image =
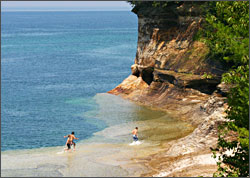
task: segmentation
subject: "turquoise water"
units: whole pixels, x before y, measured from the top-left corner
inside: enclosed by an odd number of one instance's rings
[[[90,137],[77,143],[76,151],[64,152],[63,150],[64,146],[49,147],[43,148],[15,150],[8,150],[1,153],[1,175],[4,177],[24,176],[35,177],[54,177],[58,176],[63,177],[89,177],[93,176],[98,177],[114,177],[129,176],[138,177],[142,174],[146,173],[149,169],[145,165],[150,158],[150,155],[154,155],[161,151],[166,151],[166,145],[169,141],[178,139],[190,133],[193,129],[191,125],[170,117],[165,113],[145,107],[143,107],[117,96],[112,95],[105,93],[95,95],[92,99],[93,103],[96,107],[79,115],[79,117],[87,118],[90,123],[94,117],[100,122],[104,122],[108,127],[95,133]],[[137,145],[130,144],[133,141],[131,131],[136,125],[139,129],[138,136],[141,144]],[[85,100],[78,100],[74,102],[80,105],[85,103]]]
[[[105,93],[118,85],[131,73],[130,67],[134,62],[137,43],[137,17],[131,12],[93,12],[1,12],[2,39],[1,50],[1,156],[1,175],[5,177],[23,176],[27,177],[64,176],[68,177],[113,176],[119,177],[124,176],[139,176],[147,172],[149,168],[144,165],[150,156],[166,149],[164,144],[187,135],[195,129],[189,124],[172,118],[164,112],[141,106],[117,96]],[[66,139],[62,137],[74,130],[78,138],[76,151],[64,152]],[[131,145],[132,139],[131,131],[135,126],[139,127],[139,134],[140,145]]]
[[[65,140],[62,136],[74,131],[81,141],[88,139],[95,133],[108,127],[110,123],[105,120],[99,119],[95,114],[98,110],[98,104],[94,98],[96,94],[106,92],[112,89],[120,83],[130,74],[130,66],[133,64],[136,52],[137,40],[137,17],[131,12],[93,12],[1,12],[1,109],[1,151],[7,150],[26,149],[45,147],[60,146],[65,144]],[[106,102],[111,102],[108,98]]]

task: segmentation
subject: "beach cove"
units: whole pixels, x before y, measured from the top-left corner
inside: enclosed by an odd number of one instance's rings
[[[93,117],[94,114],[97,119],[103,120],[108,124],[107,128],[94,134],[92,138],[78,142],[77,143],[76,151],[68,152],[63,151],[64,146],[50,147],[44,148],[8,151],[2,152],[2,169],[1,167],[2,176],[79,176],[139,176],[148,172],[148,169],[145,165],[149,156],[165,150],[165,144],[169,142],[183,137],[191,133],[194,128],[189,124],[172,118],[164,112],[150,109],[146,107],[140,106],[116,96],[108,94],[98,94],[94,97],[94,101],[98,104],[97,110],[90,111],[82,114],[88,117]],[[135,126],[139,126],[139,138],[142,144],[133,146],[129,145],[132,141],[131,131]]]
[[[211,148],[217,145],[218,124],[225,122],[227,104],[225,98],[228,92],[228,87],[221,82],[221,76],[227,69],[218,61],[208,59],[209,49],[206,44],[194,38],[202,23],[202,18],[199,3],[195,4],[188,2],[178,4],[174,2],[165,7],[153,7],[147,3],[136,6],[131,12],[9,12],[3,13],[2,30],[2,94],[2,141],[1,172],[3,176],[143,176],[181,176],[212,176],[217,169],[216,160],[212,158]],[[79,139],[75,152],[64,153],[63,149],[66,141],[63,136],[73,131]],[[135,127],[139,127],[139,139],[142,144],[132,146],[132,136],[131,132]]]

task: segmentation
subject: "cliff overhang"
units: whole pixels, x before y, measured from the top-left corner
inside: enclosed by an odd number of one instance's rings
[[[212,95],[216,91],[218,94],[225,95],[217,86],[221,83],[221,76],[227,70],[221,62],[210,58],[209,53],[209,49],[206,44],[200,41],[194,40],[195,35],[202,25],[203,19],[203,13],[202,8],[203,2],[184,2],[180,3],[170,3],[170,5],[166,7],[154,7],[147,5],[135,6],[132,11],[138,15],[138,42],[135,62],[131,67],[132,74],[148,85],[148,90],[152,89],[157,91],[155,83],[161,83],[161,85],[172,86],[175,90],[187,91],[190,89],[196,90],[204,94]],[[115,89],[109,91],[109,93],[118,94],[126,90],[126,93],[129,94],[125,85],[119,85],[119,91]],[[134,90],[140,90],[140,88],[134,88]],[[130,78],[128,83],[132,84]],[[141,91],[140,96],[145,92]],[[145,90],[146,86],[142,88]]]
[[[187,157],[198,156],[211,156],[211,152],[210,147],[216,144],[217,136],[217,127],[219,123],[224,122],[226,113],[224,112],[227,107],[226,98],[228,91],[228,86],[221,82],[222,74],[226,72],[227,68],[221,62],[211,58],[209,49],[206,44],[200,41],[194,40],[195,35],[202,26],[203,19],[201,6],[204,2],[185,2],[178,4],[172,4],[166,7],[153,8],[149,6],[135,7],[132,11],[138,15],[138,42],[136,55],[134,64],[131,67],[132,74],[115,88],[107,93],[118,95],[135,102],[165,111],[169,114],[179,119],[184,120],[197,127],[191,135],[173,142],[167,152],[161,153],[161,157],[166,157],[165,162],[178,165]],[[216,164],[213,162],[211,171],[204,176],[211,176],[216,169]],[[185,174],[173,174],[172,169],[164,168],[169,171],[167,175],[173,176],[178,175],[185,176]],[[148,164],[155,161],[160,155],[152,157]],[[154,171],[146,176],[161,175]],[[193,164],[198,167],[202,165],[198,162]],[[190,176],[201,176],[193,173]],[[175,159],[175,162],[170,162],[171,159]]]

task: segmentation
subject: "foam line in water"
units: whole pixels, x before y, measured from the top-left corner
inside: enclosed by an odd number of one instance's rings
[[[140,141],[134,141],[128,145],[130,145],[131,146],[140,145],[144,142]]]

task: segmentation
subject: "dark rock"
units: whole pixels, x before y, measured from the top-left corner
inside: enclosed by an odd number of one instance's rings
[[[232,85],[227,84],[223,82],[218,85],[217,86],[218,93],[219,93],[223,96],[227,96],[228,92],[229,93],[231,87],[232,89]]]
[[[133,64],[131,67],[132,75],[134,75],[138,77],[139,75],[138,65],[137,64]]]
[[[211,159],[210,151],[209,147],[215,145],[217,140],[217,125],[221,122],[225,122],[225,110],[227,106],[224,96],[228,93],[229,89],[227,85],[221,83],[221,75],[227,70],[223,64],[219,61],[209,59],[209,49],[205,43],[193,40],[194,35],[199,29],[203,21],[200,8],[201,2],[188,2],[184,1],[179,5],[172,5],[165,8],[153,8],[150,6],[136,7],[134,10],[138,17],[138,43],[135,64],[131,66],[132,74],[113,90],[108,93],[119,95],[140,104],[163,110],[173,117],[186,121],[190,124],[198,127],[188,136],[174,141],[170,144],[171,148],[165,153],[167,161],[179,159],[180,155],[189,154],[203,154],[207,150],[207,158]],[[187,164],[188,170],[192,164],[194,159]],[[200,163],[194,163],[199,166]]]
[[[144,67],[140,66],[139,68],[138,66],[140,73],[140,75],[145,82],[149,85],[150,85],[153,80],[153,74],[154,68],[152,67]]]
[[[192,88],[197,90],[203,93],[210,94],[211,94],[217,89],[216,87],[220,82],[220,77],[215,78],[211,79],[203,78],[203,76],[199,75],[190,74],[164,70],[159,70],[155,69],[153,75],[154,73],[154,79],[155,81],[166,82],[173,84],[180,88]]]

